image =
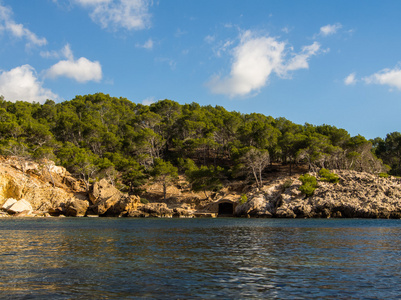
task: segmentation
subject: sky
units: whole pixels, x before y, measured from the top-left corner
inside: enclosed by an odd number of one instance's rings
[[[276,118],[283,117],[297,124],[330,125],[345,129],[353,136],[360,134],[367,138],[384,137],[389,133],[401,130],[401,1],[339,0],[333,1],[203,0],[0,0],[0,94],[8,101],[20,100],[43,103],[48,99],[60,102],[73,99],[77,95],[103,93],[148,105],[163,99],[170,99],[182,104],[196,102],[202,105],[222,106],[228,110],[244,113],[259,113]]]

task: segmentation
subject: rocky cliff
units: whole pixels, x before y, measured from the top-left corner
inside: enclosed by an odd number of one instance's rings
[[[305,218],[322,217],[326,218],[331,217],[364,218],[401,218],[401,183],[400,179],[392,177],[382,178],[372,174],[352,171],[346,171],[339,170],[335,171],[340,178],[339,182],[335,184],[322,181],[318,181],[318,186],[314,193],[311,197],[306,198],[299,190],[301,183],[297,177],[290,177],[284,178],[274,181],[260,189],[249,194],[247,203],[237,206],[235,213],[238,216],[265,217],[292,218],[298,217]],[[316,176],[319,180],[318,174],[311,174]]]
[[[27,160],[0,157],[0,216],[115,216],[138,217],[179,217],[214,216],[219,213],[220,205],[232,206],[234,216],[243,217],[311,218],[320,217],[401,218],[401,180],[393,177],[380,178],[376,175],[351,171],[335,171],[341,179],[336,184],[320,181],[313,195],[307,198],[299,190],[301,183],[298,178],[300,175],[273,177],[260,189],[253,189],[238,182],[229,184],[221,191],[213,195],[212,199],[203,199],[201,194],[196,194],[189,191],[186,183],[182,180],[177,186],[168,188],[168,197],[166,204],[162,202],[162,186],[152,185],[147,187],[147,192],[141,195],[142,199],[138,196],[124,194],[104,179],[96,182],[86,192],[84,183],[72,177],[64,168],[56,166],[51,162],[39,163]],[[242,194],[246,194],[248,200],[244,203],[239,202]],[[318,174],[312,174],[319,178]]]
[[[62,167],[56,166],[51,160],[40,163],[15,157],[0,157],[0,216],[80,216],[109,216],[154,217],[192,217],[194,211],[193,206],[176,200],[183,197],[178,194],[177,188],[168,191],[174,200],[169,206],[165,203],[148,203],[147,199],[142,203],[139,197],[123,193],[104,179],[92,184],[89,191],[86,191],[84,182],[74,178]],[[153,191],[148,197],[153,198],[158,194]]]

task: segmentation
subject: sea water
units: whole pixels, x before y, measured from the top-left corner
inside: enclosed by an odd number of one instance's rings
[[[393,299],[401,297],[401,220],[327,219],[242,219],[228,218],[206,219],[139,219],[117,218],[4,218],[0,220],[0,299],[214,299],[322,299]]]

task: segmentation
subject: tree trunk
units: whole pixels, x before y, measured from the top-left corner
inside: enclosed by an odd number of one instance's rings
[[[254,170],[253,168],[253,174],[257,185],[259,188],[259,183],[258,178],[256,172],[255,168]]]
[[[167,189],[166,183],[163,183],[163,187],[164,201],[166,201],[166,197]]]

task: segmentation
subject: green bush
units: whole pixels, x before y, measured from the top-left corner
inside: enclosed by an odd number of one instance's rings
[[[300,191],[308,197],[309,197],[313,194],[317,187],[317,178],[309,174],[305,174],[301,176],[300,175],[299,179],[302,183],[302,184],[299,188]]]
[[[388,178],[389,176],[389,174],[382,172],[377,175],[381,178]]]
[[[316,189],[316,187],[308,183],[309,184],[304,184],[299,187],[299,190],[308,197],[312,196],[314,192]]]
[[[324,168],[322,168],[319,172],[320,177],[320,181],[323,181],[333,183],[338,183],[339,181],[339,177],[337,174],[333,173],[328,170]]]
[[[242,204],[246,203],[247,201],[248,200],[246,195],[244,194],[242,194],[239,200],[239,203]]]

